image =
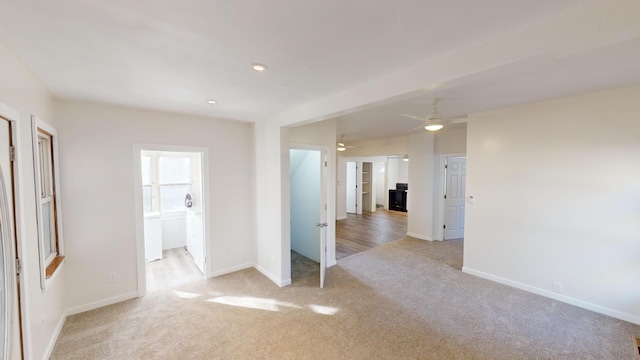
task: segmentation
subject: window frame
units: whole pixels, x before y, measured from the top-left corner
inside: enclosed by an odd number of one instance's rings
[[[191,191],[190,192],[193,196],[194,178],[194,158],[180,152],[160,151],[143,150],[141,153],[141,165],[142,163],[142,157],[150,157],[150,183],[146,184],[142,180],[142,189],[148,186],[151,190],[151,210],[148,214],[143,212],[144,216],[150,216],[156,214],[171,216],[172,215],[181,215],[186,213],[186,208],[182,210],[162,211],[162,205],[161,188],[164,186],[191,186]],[[189,158],[190,160],[189,172],[190,178],[190,182],[162,183],[160,181],[160,159],[161,157]]]
[[[59,169],[58,136],[55,128],[36,117],[32,115],[32,140],[35,184],[36,214],[38,233],[38,241],[41,287],[43,291],[59,272],[64,262],[64,245],[63,241],[60,181]],[[45,253],[44,223],[42,206],[47,203],[51,204],[50,209],[49,232],[55,237],[50,244],[52,250],[49,254]]]

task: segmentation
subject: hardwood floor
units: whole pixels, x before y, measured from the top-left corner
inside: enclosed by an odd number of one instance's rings
[[[163,259],[158,260],[146,263],[146,279],[147,293],[151,293],[169,289],[185,284],[203,279],[203,275],[196,266],[190,253],[184,248],[174,248],[176,249],[163,250]]]
[[[391,241],[400,239],[406,236],[407,228],[407,212],[389,211],[382,209],[378,209],[375,213],[365,212],[361,215],[351,214],[347,214],[347,219],[336,221],[336,259],[341,259],[354,254],[364,251]]]

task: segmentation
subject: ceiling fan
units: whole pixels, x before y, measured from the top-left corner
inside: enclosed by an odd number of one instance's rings
[[[343,138],[344,138],[344,135],[341,135],[339,140],[337,143],[337,151],[344,151],[348,149],[358,148],[359,147],[345,145]]]
[[[432,110],[426,118],[410,114],[402,114],[403,116],[414,119],[424,121],[424,129],[431,131],[438,131],[444,127],[442,116],[437,109],[437,105],[440,100],[439,98],[435,98],[431,100]],[[420,127],[410,130],[411,131],[415,130],[422,127],[421,125]]]

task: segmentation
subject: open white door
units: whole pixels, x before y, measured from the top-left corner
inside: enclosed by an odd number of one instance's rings
[[[10,152],[11,142],[10,123],[0,117],[0,239],[1,243],[0,250],[0,316],[1,320],[0,339],[0,351],[3,359],[17,359],[22,358],[21,351],[19,302],[18,291],[18,285],[16,280],[15,263],[16,255],[15,248],[16,244],[13,217],[13,181],[11,169],[11,157]]]
[[[327,151],[322,151],[321,172],[321,201],[320,199],[321,207],[320,215],[321,214],[319,230],[320,228],[320,288],[324,287],[326,269],[327,267],[327,252],[326,237],[328,223],[327,222],[327,207],[326,203],[327,193],[327,172],[328,156]]]
[[[291,249],[299,254],[320,264],[320,287],[324,286],[327,263],[327,203],[328,151],[321,147],[299,145],[298,148],[290,148],[290,221]]]

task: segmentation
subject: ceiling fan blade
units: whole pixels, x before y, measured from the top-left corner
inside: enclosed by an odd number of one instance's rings
[[[423,129],[425,125],[424,124],[422,125],[417,127],[409,130],[406,131],[408,132],[413,132],[419,129]]]
[[[410,114],[402,114],[402,116],[403,116],[417,120],[423,121],[427,121],[429,119],[425,118]]]

